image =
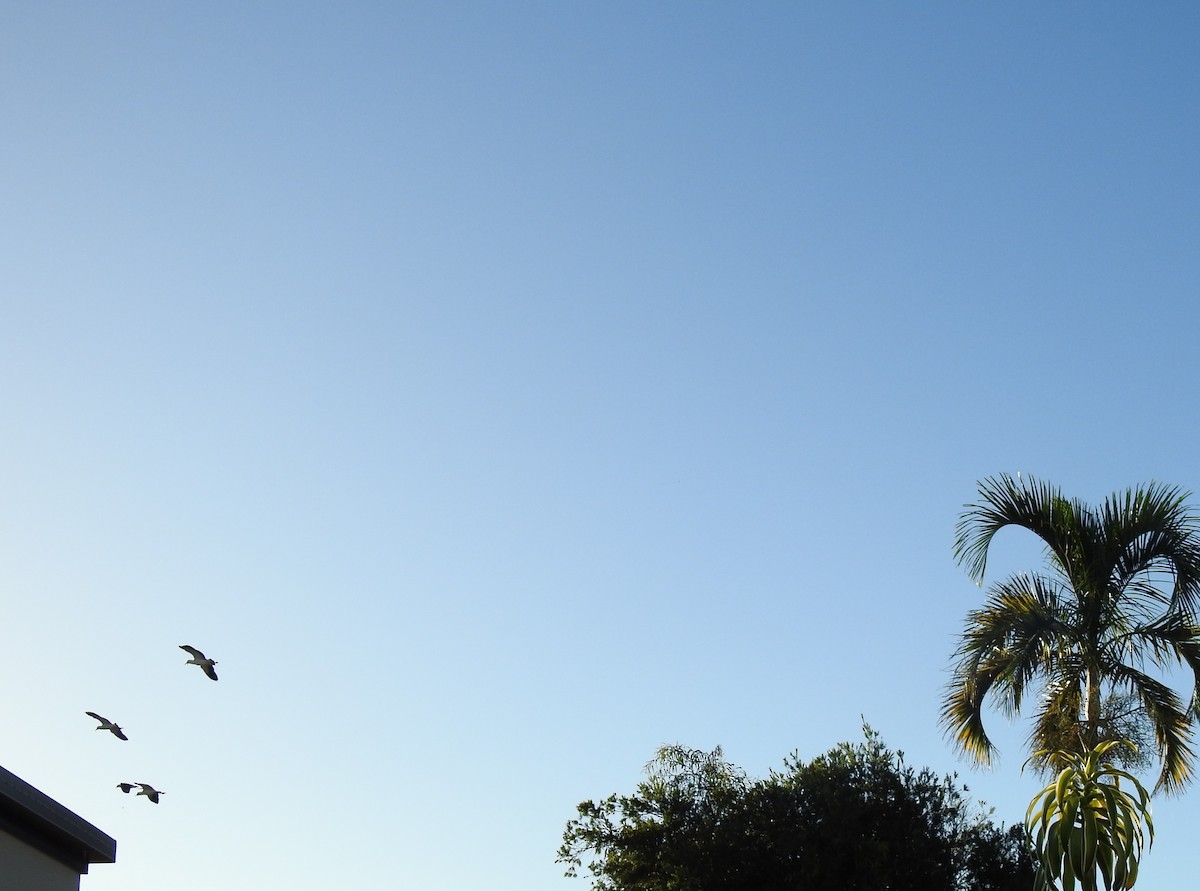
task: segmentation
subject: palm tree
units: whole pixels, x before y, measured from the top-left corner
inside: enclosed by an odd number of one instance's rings
[[[979,502],[967,505],[956,528],[954,556],[976,582],[982,584],[990,543],[997,532],[1008,526],[1024,527],[1046,544],[1047,573],[1019,573],[990,587],[984,607],[969,613],[943,704],[942,723],[959,748],[980,763],[990,764],[995,747],[984,730],[982,708],[989,697],[1011,716],[1020,712],[1029,683],[1040,683],[1032,748],[1086,754],[1105,740],[1128,737],[1131,716],[1150,728],[1162,769],[1156,786],[1170,792],[1181,790],[1193,776],[1192,722],[1200,718],[1200,524],[1185,503],[1190,494],[1156,483],[1109,496],[1099,508],[1063,496],[1057,488],[1031,478],[1004,474],[979,483]],[[1191,670],[1192,680],[1187,706],[1163,677],[1181,665]]]

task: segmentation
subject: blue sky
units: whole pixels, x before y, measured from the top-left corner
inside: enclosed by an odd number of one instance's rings
[[[118,838],[118,864],[93,869],[86,891],[361,887],[579,889],[552,859],[577,801],[632,789],[658,744],[716,745],[753,775],[858,736],[862,716],[915,763],[955,771],[1012,823],[1038,786],[1020,771],[1024,728],[993,717],[1005,756],[992,774],[970,770],[945,743],[935,721],[956,632],[982,595],[950,558],[954,521],[980,478],[1005,470],[1035,473],[1088,500],[1151,479],[1198,488],[1194,402],[1200,228],[1198,11],[1185,4],[744,4],[682,3],[35,5],[10,7],[0,37],[1,144],[0,509],[0,700],[9,728],[0,763]],[[1139,888],[1183,882],[1200,816],[1194,795],[1158,805],[1158,835]],[[1038,561],[1038,550],[1016,536],[998,541],[997,572]],[[158,808],[115,791],[118,780],[146,780],[168,792]],[[218,685],[183,663],[185,642],[220,660]],[[120,720],[129,744],[93,733],[86,709]]]

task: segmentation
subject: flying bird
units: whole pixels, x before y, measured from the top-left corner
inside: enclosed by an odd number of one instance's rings
[[[109,731],[119,739],[127,741],[128,737],[124,733],[119,725],[96,713],[88,711],[85,714],[101,723],[95,730],[105,730]]]
[[[193,658],[189,659],[185,664],[194,664],[199,666],[208,677],[214,681],[218,680],[214,667],[217,663],[216,660],[209,659],[199,650],[186,644],[179,647],[189,653]]]
[[[152,803],[159,804],[159,797],[166,793],[155,789],[150,784],[144,783],[135,783],[123,782],[116,785],[122,792],[127,794],[136,786],[141,787],[137,794],[146,796]]]

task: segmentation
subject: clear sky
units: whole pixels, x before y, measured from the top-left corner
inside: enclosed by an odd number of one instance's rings
[[[93,868],[84,891],[382,888],[584,891],[553,858],[577,802],[631,789],[660,743],[717,746],[752,775],[858,737],[862,716],[915,764],[961,773],[1006,822],[1018,821],[1039,783],[1022,773],[1024,725],[999,733],[1005,757],[991,774],[970,770],[945,743],[935,720],[957,630],[983,596],[951,559],[953,524],[981,478],[1005,470],[1037,474],[1088,500],[1151,479],[1200,489],[1196,404],[1200,221],[1200,12],[1193,4],[1041,3],[242,3],[11,3],[0,34],[0,552],[0,702],[6,727],[0,763],[118,839],[118,864]],[[1193,877],[1200,791],[1157,807],[1159,835],[1138,888],[1178,887]],[[1040,552],[1016,535],[999,540],[998,568],[1036,563]],[[116,791],[118,780],[148,781],[167,792],[159,807]],[[216,685],[185,663],[184,642],[219,660]],[[94,732],[86,709],[118,719],[131,741]]]

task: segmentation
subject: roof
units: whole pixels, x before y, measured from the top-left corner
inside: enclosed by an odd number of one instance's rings
[[[116,840],[4,768],[0,766],[0,831],[4,831],[83,874],[87,874],[90,863],[115,863]]]

